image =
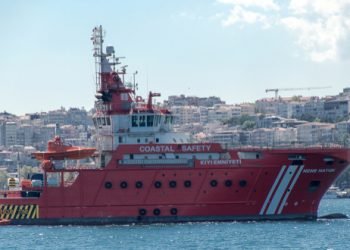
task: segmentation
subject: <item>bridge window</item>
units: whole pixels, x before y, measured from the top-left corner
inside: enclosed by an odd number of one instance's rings
[[[137,115],[133,115],[132,118],[132,127],[138,127],[138,116]]]
[[[139,126],[141,127],[145,127],[146,125],[146,117],[143,115],[138,118],[140,118],[139,121],[140,119]]]
[[[169,115],[168,115],[164,117],[166,118],[165,119],[164,123],[167,124],[172,124],[173,122],[173,116]]]
[[[160,115],[156,115],[155,118],[154,126],[158,126],[160,122]]]
[[[108,126],[111,125],[110,117],[106,117],[106,121]]]
[[[152,127],[153,126],[154,116],[153,115],[149,115],[148,117],[147,115],[147,127]]]

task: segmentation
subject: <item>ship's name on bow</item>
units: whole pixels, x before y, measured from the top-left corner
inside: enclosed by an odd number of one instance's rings
[[[333,168],[326,168],[322,169],[305,169],[304,168],[303,173],[311,174],[309,173],[331,173],[335,172],[335,169]]]
[[[141,146],[139,147],[139,151],[143,153],[171,153],[180,152],[209,152],[211,148],[211,145],[180,145],[180,147],[175,146],[171,145],[154,145],[150,146]]]

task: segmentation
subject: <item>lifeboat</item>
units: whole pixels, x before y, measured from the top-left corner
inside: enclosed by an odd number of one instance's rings
[[[69,159],[74,160],[86,158],[92,156],[96,150],[95,148],[81,147],[69,145],[64,144],[59,136],[54,136],[56,137],[48,142],[47,151],[41,152],[37,152],[33,153],[33,155],[36,159],[40,161],[51,160],[62,160]]]

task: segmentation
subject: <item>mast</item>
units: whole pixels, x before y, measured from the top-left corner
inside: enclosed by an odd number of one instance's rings
[[[93,34],[91,38],[92,39],[94,48],[93,49],[94,53],[93,55],[95,58],[95,76],[96,90],[97,92],[101,90],[101,77],[102,65],[103,45],[103,30],[101,25],[99,26],[94,28],[93,30]]]
[[[115,114],[125,114],[130,112],[132,101],[131,95],[134,91],[124,85],[124,76],[126,73],[126,69],[127,65],[122,66],[120,70],[116,70],[115,66],[120,64],[119,60],[125,57],[116,57],[114,47],[112,46],[106,46],[105,51],[103,46],[104,40],[103,30],[102,25],[94,28],[91,40],[93,41],[93,47],[95,60],[96,80],[96,95],[97,101],[95,102],[95,106],[97,113],[106,115]]]

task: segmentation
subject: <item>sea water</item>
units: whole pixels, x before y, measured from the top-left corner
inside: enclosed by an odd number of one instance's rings
[[[136,225],[86,226],[6,226],[0,227],[0,249],[43,249],[47,250],[62,249],[350,249],[350,219],[333,219],[332,220],[273,222],[237,222],[162,224],[144,225]],[[323,199],[320,204],[319,215],[323,215],[331,213],[343,213],[350,216],[350,199]]]

